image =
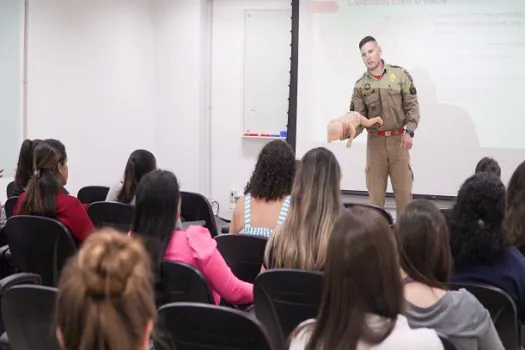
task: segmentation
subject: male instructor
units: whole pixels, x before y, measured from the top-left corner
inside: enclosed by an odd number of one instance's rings
[[[381,59],[381,48],[373,37],[368,36],[359,41],[361,56],[367,70],[355,83],[350,107],[350,111],[356,111],[369,118],[380,116],[384,122],[382,126],[376,125],[368,128],[366,181],[371,204],[383,207],[385,202],[385,198],[388,176],[390,177],[395,197],[397,215],[401,213],[412,197],[413,174],[410,165],[410,158],[409,151],[412,147],[414,135],[420,118],[416,87],[408,71],[401,67],[387,64]],[[363,131],[363,127],[358,127],[356,136]]]

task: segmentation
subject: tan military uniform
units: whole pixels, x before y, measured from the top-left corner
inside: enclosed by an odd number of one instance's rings
[[[380,80],[378,80],[367,72],[356,82],[351,101],[350,110],[358,112],[369,118],[380,116],[384,123],[382,127],[374,126],[368,129],[366,181],[371,204],[383,207],[385,202],[385,196],[388,177],[390,176],[396,202],[397,213],[399,214],[412,199],[412,193],[413,174],[411,169],[409,151],[405,148],[400,147],[402,134],[407,130],[412,131],[416,130],[420,118],[417,92],[410,74],[402,67],[384,64],[385,69]],[[363,132],[363,127],[358,127],[356,136]]]

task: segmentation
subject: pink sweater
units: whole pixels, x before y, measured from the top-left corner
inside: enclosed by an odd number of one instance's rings
[[[175,231],[172,236],[165,253],[165,258],[172,261],[186,263],[201,271],[211,289],[215,303],[219,304],[221,297],[232,304],[248,304],[253,303],[253,284],[239,280],[233,273],[218,250],[216,242],[207,229],[201,226],[191,226],[185,231]]]

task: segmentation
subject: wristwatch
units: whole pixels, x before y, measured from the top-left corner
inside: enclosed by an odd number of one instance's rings
[[[409,136],[413,138],[415,134],[413,131],[407,130],[404,132],[409,135]]]

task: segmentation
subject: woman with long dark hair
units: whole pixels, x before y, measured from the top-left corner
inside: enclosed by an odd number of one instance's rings
[[[292,333],[290,350],[411,350],[431,350],[444,349],[436,333],[432,330],[422,328],[417,330],[410,329],[407,320],[402,314],[404,310],[404,300],[402,280],[399,275],[399,263],[394,236],[386,220],[372,209],[354,207],[336,221],[329,243],[325,268],[325,281],[321,306],[316,320],[310,320],[303,323]]]
[[[212,290],[215,302],[219,304],[221,297],[232,304],[247,304],[253,302],[253,286],[236,278],[217,249],[215,241],[206,228],[199,226],[191,226],[184,232],[177,224],[180,217],[180,204],[181,199],[178,181],[174,174],[168,171],[156,170],[144,176],[139,185],[137,191],[135,208],[131,234],[141,238],[152,258],[155,271],[157,302],[160,306],[164,301],[165,297],[159,273],[161,258],[187,263],[200,270],[206,278]]]
[[[34,151],[33,174],[28,184],[25,192],[20,195],[14,209],[14,215],[22,214],[43,216],[56,219],[61,222],[66,226],[77,241],[84,241],[87,237],[94,229],[93,225],[80,201],[76,198],[68,195],[64,193],[64,186],[66,185],[68,177],[67,154],[64,146],[60,141],[52,139],[40,141]]]
[[[10,189],[10,193],[8,193],[8,197],[20,196],[26,189],[30,179],[33,175],[33,154],[35,148],[41,140],[35,139],[36,140],[27,139],[22,142],[20,149],[18,161],[14,181],[14,186]]]
[[[457,291],[449,291],[446,284],[450,278],[452,267],[452,260],[449,242],[449,234],[445,218],[438,208],[430,202],[425,200],[417,200],[408,204],[401,216],[397,220],[395,227],[395,233],[398,243],[402,276],[405,282],[405,297],[407,301],[406,315],[411,327],[416,328],[426,327],[434,329],[448,338],[458,350],[504,350],[489,313],[481,303],[470,293],[464,289]]]
[[[139,149],[132,152],[128,159],[124,173],[124,178],[122,182],[111,187],[106,197],[106,201],[115,201],[128,204],[134,204],[136,191],[142,177],[157,168],[156,159],[152,153],[146,150]]]

